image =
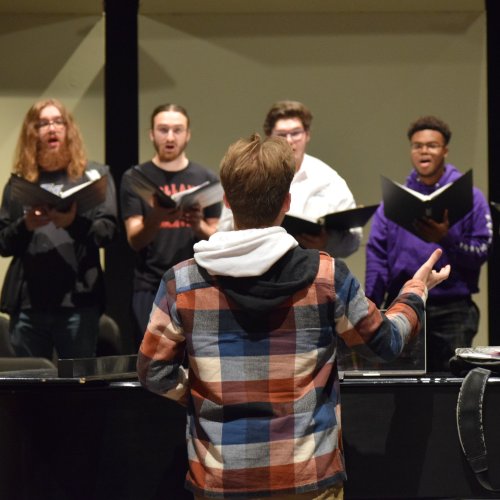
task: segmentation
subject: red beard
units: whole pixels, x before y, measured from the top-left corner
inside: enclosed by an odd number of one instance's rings
[[[71,158],[70,153],[66,145],[62,145],[56,150],[52,150],[43,145],[40,148],[37,154],[37,162],[41,169],[47,171],[55,171],[65,169],[69,165]]]

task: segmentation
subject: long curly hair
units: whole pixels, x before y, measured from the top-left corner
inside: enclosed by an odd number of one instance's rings
[[[37,182],[39,175],[39,167],[37,162],[38,144],[38,132],[37,125],[41,111],[46,107],[51,105],[56,107],[60,112],[66,124],[66,145],[70,154],[70,162],[66,169],[69,177],[74,179],[82,176],[85,170],[87,162],[87,157],[85,151],[81,134],[71,114],[59,100],[52,98],[37,101],[28,111],[24,119],[16,147],[14,162],[13,171],[24,178],[32,182]]]

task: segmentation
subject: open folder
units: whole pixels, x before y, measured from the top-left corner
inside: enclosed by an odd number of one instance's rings
[[[173,194],[169,196],[151,179],[141,170],[139,166],[135,166],[127,173],[132,189],[148,203],[151,203],[152,197],[156,196],[160,205],[166,208],[181,208],[186,209],[196,204],[200,205],[202,209],[222,201],[223,195],[223,190],[219,181],[206,181],[199,185],[183,191]]]
[[[362,206],[346,210],[328,214],[315,220],[308,219],[294,214],[287,213],[283,221],[282,226],[291,234],[299,234],[306,233],[316,235],[320,233],[322,228],[341,231],[357,227],[361,227],[365,225],[371,217],[379,205],[374,205]]]
[[[444,186],[429,195],[424,195],[407,187],[382,176],[381,180],[384,205],[384,213],[386,217],[419,237],[414,226],[414,220],[426,217],[439,222],[443,221],[444,211],[448,210],[449,225],[453,225],[473,209],[472,170],[470,170],[455,181]]]
[[[46,206],[63,212],[68,210],[75,201],[78,213],[83,213],[94,208],[105,201],[107,185],[107,174],[71,187],[56,193],[53,192],[39,185],[29,181],[15,174],[11,174],[10,180],[12,197],[21,204],[26,207],[37,207]]]

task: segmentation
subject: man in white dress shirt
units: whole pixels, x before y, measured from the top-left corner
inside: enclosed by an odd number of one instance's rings
[[[291,198],[291,206],[288,214],[314,220],[330,213],[351,209],[357,207],[353,197],[344,179],[333,169],[319,159],[306,154],[306,148],[311,136],[310,131],[312,115],[309,109],[300,102],[287,100],[275,103],[268,112],[264,124],[264,131],[267,136],[273,135],[284,137],[293,149],[296,163],[296,172],[290,188]],[[358,250],[362,236],[362,231],[360,227],[345,231],[329,230],[323,230],[317,235],[305,233],[293,235],[302,247],[325,250],[335,257],[346,257]],[[233,230],[233,220],[231,210],[224,208],[219,224],[218,231]]]

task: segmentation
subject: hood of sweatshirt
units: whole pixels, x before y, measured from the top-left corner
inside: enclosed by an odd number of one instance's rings
[[[463,175],[463,174],[452,165],[450,164],[445,164],[443,175],[441,177],[438,182],[433,185],[428,186],[422,183],[419,179],[418,173],[414,168],[407,178],[406,185],[410,188],[419,192],[423,194],[430,194],[441,187],[453,182]]]
[[[297,241],[281,227],[265,228],[215,233],[209,240],[200,242],[194,245],[194,258],[198,265],[215,277],[218,284],[229,297],[247,312],[258,313],[266,312],[282,304],[293,294],[311,284],[317,275],[319,264],[319,252],[314,250],[306,250],[299,247]]]

